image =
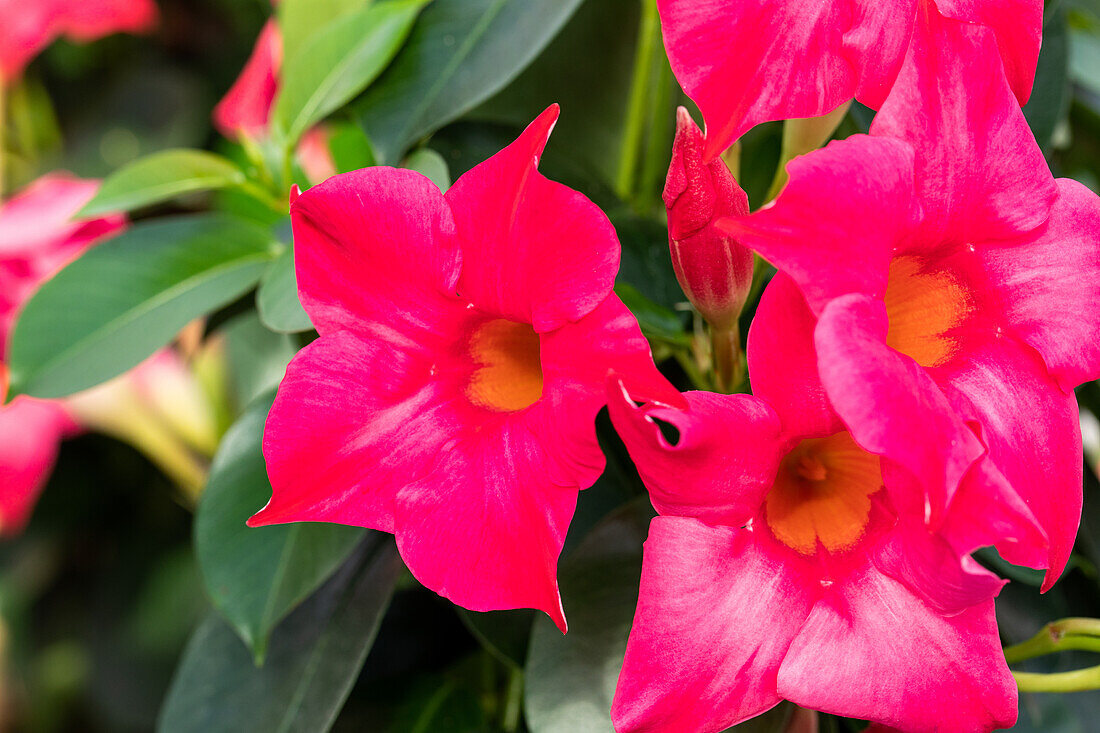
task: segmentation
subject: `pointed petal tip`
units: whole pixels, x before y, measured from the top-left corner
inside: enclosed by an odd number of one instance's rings
[[[292,184],[289,194],[289,201],[290,205],[294,205],[294,204],[301,195],[301,190],[298,184]]]

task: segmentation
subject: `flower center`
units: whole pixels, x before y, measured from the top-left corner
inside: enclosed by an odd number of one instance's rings
[[[949,360],[957,349],[957,342],[945,333],[961,323],[972,308],[966,291],[948,272],[922,272],[920,260],[912,257],[898,257],[891,262],[885,299],[889,322],[887,344],[896,350],[909,356],[924,367],[939,366]]]
[[[816,553],[819,545],[834,553],[852,549],[863,535],[870,518],[871,496],[883,486],[879,458],[861,449],[846,431],[824,438],[803,440],[782,461],[773,487],[765,501],[766,521],[776,538],[799,553],[808,556]]]
[[[530,325],[495,318],[482,324],[473,333],[469,342],[469,354],[476,366],[466,389],[469,399],[479,406],[498,411],[516,411],[528,407],[542,397],[543,377],[540,355],[540,339]]]

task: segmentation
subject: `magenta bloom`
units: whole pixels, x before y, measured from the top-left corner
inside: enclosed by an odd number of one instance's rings
[[[4,29],[0,37],[0,83],[6,83],[19,77],[28,63],[58,37],[65,36],[77,42],[86,42],[117,32],[138,33],[148,31],[158,19],[156,5],[150,0],[0,0],[0,28]]]
[[[1017,690],[1001,650],[992,601],[1003,583],[966,555],[1008,526],[1030,526],[1030,514],[1019,499],[1010,507],[992,502],[976,461],[959,478],[953,503],[936,532],[927,528],[917,476],[890,454],[866,451],[852,425],[833,409],[833,395],[820,381],[814,353],[814,317],[792,282],[781,273],[764,294],[749,335],[749,367],[756,396],[687,393],[688,410],[648,405],[639,409],[619,382],[612,382],[611,414],[659,510],[645,546],[639,601],[612,710],[617,731],[716,732],[764,712],[784,698],[811,709],[873,721],[906,731],[985,731],[1014,724]],[[672,423],[680,435],[674,444],[667,441],[654,421]],[[925,429],[932,434],[945,426],[930,423]],[[982,451],[970,434],[977,461]]]
[[[301,195],[292,205],[300,298],[321,336],[292,361],[268,419],[264,447],[273,493],[270,503],[249,521],[252,526],[294,521],[324,521],[364,526],[394,533],[406,565],[425,586],[474,611],[532,606],[547,612],[564,631],[565,623],[556,583],[556,564],[580,489],[591,486],[605,466],[592,421],[606,401],[604,382],[610,369],[634,375],[647,396],[678,404],[680,395],[660,376],[634,318],[611,290],[621,254],[614,230],[602,212],[581,194],[541,176],[536,165],[559,113],[556,106],[547,110],[510,146],[464,175],[444,195],[426,178],[412,171],[378,167],[338,176]]]
[[[282,61],[282,39],[276,22],[272,19],[265,24],[257,40],[252,53],[240,75],[225,96],[214,109],[213,118],[215,126],[227,137],[234,138],[242,133],[255,137],[266,133],[272,107],[279,88],[279,77]]]
[[[666,48],[677,79],[703,112],[707,131],[706,158],[712,158],[751,128],[764,121],[819,116],[854,98],[878,110],[893,86],[912,40],[924,44],[918,15],[943,13],[947,17],[988,26],[995,34],[996,45],[981,49],[1003,63],[1014,91],[1021,104],[1029,98],[1040,48],[1043,4],[1038,0],[705,0],[658,0]],[[975,58],[955,57],[959,69],[968,68]]]
[[[871,136],[854,137],[790,163],[791,182],[772,207],[726,224],[730,230],[785,272],[798,287],[784,287],[773,298],[805,299],[815,319],[814,340],[820,375],[831,404],[849,426],[857,442],[909,469],[927,498],[929,523],[936,527],[957,497],[955,488],[967,471],[976,471],[1002,506],[1021,495],[1046,535],[1034,535],[1017,522],[996,544],[1005,557],[1018,564],[1047,568],[1044,590],[1055,582],[1069,558],[1081,511],[1082,448],[1073,386],[1100,377],[1100,199],[1075,181],[1053,180],[992,53],[996,40],[989,30],[931,16],[926,32],[931,41],[901,72],[911,93],[892,97],[876,119]],[[974,61],[962,67],[952,61],[962,56]]]
[[[0,371],[5,359],[11,329],[22,305],[44,281],[98,240],[118,232],[125,226],[124,216],[115,215],[89,220],[72,221],[72,216],[95,195],[99,182],[73,178],[65,174],[50,174],[39,179],[0,207]],[[15,534],[23,528],[54,464],[61,439],[77,427],[62,402],[19,397],[6,406],[0,398],[0,534]]]

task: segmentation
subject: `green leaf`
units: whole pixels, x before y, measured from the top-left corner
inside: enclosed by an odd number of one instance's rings
[[[124,233],[96,247],[61,271],[35,294],[23,310],[12,337],[9,362],[13,391],[44,398],[62,397],[99,384],[130,369],[171,341],[185,324],[236,299],[255,284],[275,255],[277,244],[268,232],[256,225],[224,215],[212,214],[170,218],[136,224]]]
[[[157,728],[160,733],[323,733],[332,727],[372,645],[403,567],[391,538],[373,533],[352,558],[312,597],[280,624],[273,634],[267,662],[261,669],[253,665],[251,656],[221,617],[212,613],[196,631],[185,650],[160,715]]]
[[[245,521],[264,506],[272,495],[262,451],[264,425],[273,400],[273,393],[257,399],[225,436],[212,465],[210,477],[195,516],[194,544],[204,582],[213,604],[232,625],[259,660],[264,657],[269,635],[277,623],[321,584],[335,570],[365,533],[363,529],[333,524],[300,523],[254,528],[247,527]]]
[[[476,612],[455,606],[457,612],[463,622],[474,636],[491,652],[504,663],[521,668],[526,660],[532,624],[538,612],[530,609],[523,609],[483,612]]]
[[[287,247],[263,277],[257,295],[257,306],[260,318],[264,325],[274,331],[282,333],[296,333],[310,330],[314,327],[299,301],[296,279],[294,254],[293,247]]]
[[[390,163],[398,160],[411,143],[453,121],[504,87],[534,60],[579,6],[582,0],[436,0],[424,11],[403,49],[383,75],[354,106],[381,162]]]
[[[282,45],[283,59],[294,58],[309,42],[313,36],[330,23],[342,16],[361,9],[370,4],[371,0],[282,0],[277,7],[277,14]]]
[[[219,155],[199,150],[173,149],[152,154],[128,164],[106,178],[94,198],[80,210],[77,216],[85,217],[117,212],[126,212],[167,200],[186,193],[230,187],[244,183],[245,175],[235,164]]]
[[[228,321],[219,333],[225,336],[225,351],[231,390],[235,405],[245,406],[261,396],[276,389],[284,376],[287,366],[298,350],[293,338],[286,334],[273,332],[262,324],[256,312],[251,310]]]
[[[314,36],[300,52],[290,59],[284,72],[283,86],[274,106],[274,121],[285,134],[288,144],[294,144],[308,128],[355,97],[379,75],[400,49],[421,10],[429,0],[386,0],[337,19]]]
[[[446,192],[452,183],[447,161],[437,152],[427,148],[421,148],[410,154],[403,163],[402,167],[417,171],[431,180],[441,191]]]
[[[1068,113],[1071,96],[1071,88],[1069,76],[1069,24],[1066,10],[1063,3],[1048,4],[1043,25],[1041,53],[1039,57],[1032,94],[1023,110],[1029,124],[1039,144],[1045,151],[1049,149],[1053,135]]]
[[[562,564],[559,579],[570,631],[563,636],[548,618],[540,617],[535,620],[525,674],[526,679],[525,702],[527,724],[532,733],[614,733],[609,713],[637,601],[643,543],[652,513],[646,499],[642,498],[623,507],[598,525]]]
[[[684,331],[684,320],[681,314],[650,301],[629,283],[621,282],[614,287],[616,293],[638,321],[643,332],[648,338],[686,347],[692,343],[692,336]]]

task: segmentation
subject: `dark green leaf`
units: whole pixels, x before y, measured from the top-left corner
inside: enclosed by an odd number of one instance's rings
[[[245,181],[245,174],[230,161],[218,155],[200,150],[176,149],[155,153],[128,164],[106,178],[93,199],[77,215],[85,217],[115,212],[126,212],[167,200],[185,193],[224,188],[241,184]]]
[[[622,282],[615,286],[615,291],[638,321],[643,332],[648,338],[685,346],[690,346],[692,339],[691,335],[684,331],[684,320],[681,314],[659,305],[649,300],[628,283]]]
[[[454,120],[497,92],[526,67],[556,34],[580,4],[582,0],[435,0],[422,14],[404,48],[382,76],[355,105],[361,121],[373,143],[380,163],[397,162],[411,143]]]
[[[257,305],[261,321],[270,329],[282,333],[296,333],[310,330],[314,327],[299,300],[297,288],[293,247],[287,247],[264,276],[257,293]]]
[[[478,640],[498,658],[507,664],[521,668],[525,662],[531,633],[532,623],[539,612],[529,609],[483,612],[474,612],[455,606],[456,610],[463,622]]]
[[[385,0],[338,18],[310,39],[302,51],[290,59],[285,70],[282,89],[275,103],[273,118],[291,145],[311,126],[352,99],[378,76],[398,51],[427,0]]]
[[[1037,66],[1034,86],[1028,102],[1023,109],[1028,122],[1041,147],[1047,151],[1057,127],[1067,116],[1071,94],[1071,89],[1069,77],[1069,25],[1064,4],[1056,3],[1050,6],[1044,18],[1042,47]]]
[[[9,363],[13,390],[45,398],[61,397],[97,385],[133,367],[166,344],[189,322],[234,300],[254,285],[277,252],[277,244],[265,229],[225,215],[199,215],[139,223],[117,237],[95,247],[44,285],[24,308],[12,338]]]
[[[647,499],[643,498],[624,507],[596,527],[560,567],[559,580],[570,632],[563,636],[546,617],[536,618],[527,662],[525,699],[527,724],[532,733],[613,733],[609,712],[637,601],[642,547],[652,514]]]
[[[265,421],[274,397],[270,394],[255,401],[226,435],[217,454],[195,518],[194,542],[204,582],[215,607],[220,611],[259,658],[263,658],[271,629],[292,609],[317,588],[329,576],[363,536],[363,529],[332,524],[299,523],[249,529],[244,522],[270,499],[271,491],[261,447]]]
[[[291,614],[274,632],[266,665],[256,668],[249,653],[220,616],[212,613],[194,634],[184,653],[157,724],[160,733],[323,733],[331,728],[373,643],[403,565],[389,536],[373,534],[343,567],[316,594]]]
[[[251,310],[228,321],[220,332],[225,338],[230,385],[235,405],[245,406],[262,395],[274,390],[279,385],[291,360],[299,350],[293,338],[286,334],[273,332],[262,324],[256,312]]]

